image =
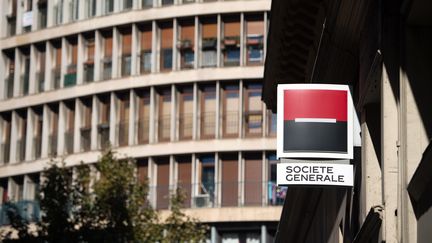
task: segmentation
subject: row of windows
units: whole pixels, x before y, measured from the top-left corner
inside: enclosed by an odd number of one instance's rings
[[[4,0],[7,1],[5,10],[2,14],[6,21],[6,36],[12,36],[18,33],[23,33],[45,28],[49,26],[53,26],[67,23],[75,21],[113,13],[123,11],[129,11],[133,9],[145,9],[149,8],[203,2],[214,2],[219,0],[129,0],[122,0],[118,1],[110,0],[103,0],[99,2],[95,0],[11,0]],[[18,30],[17,21],[21,21],[21,29]],[[228,2],[233,0],[224,0]]]
[[[2,51],[5,65],[3,92],[0,97],[8,98],[91,82],[142,74],[199,68],[262,65],[264,60],[264,34],[267,28],[265,13],[248,14],[196,17],[158,22],[140,23],[89,32],[67,37],[15,48]]]
[[[274,152],[237,152],[229,153],[190,154],[161,157],[137,158],[137,176],[140,181],[145,181],[149,183],[149,195],[150,203],[157,209],[167,209],[169,205],[169,195],[178,188],[182,189],[185,194],[184,206],[188,208],[250,206],[282,205],[286,192],[286,188],[280,188],[276,186],[276,168],[277,160]],[[0,192],[2,196],[0,204],[7,200],[15,202],[37,200],[39,188],[40,177],[38,173],[27,175],[0,179]]]
[[[261,101],[261,85],[259,81],[243,80],[239,81],[203,82],[191,84],[176,85],[129,90],[101,94],[70,100],[0,113],[0,161],[4,163],[36,159],[43,157],[102,149],[106,147],[108,141],[115,147],[142,144],[189,140],[254,137],[275,136],[276,126],[276,115],[265,109],[265,105]]]

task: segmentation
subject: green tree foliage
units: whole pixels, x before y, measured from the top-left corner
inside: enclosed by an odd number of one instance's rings
[[[112,151],[108,149],[95,165],[96,171],[91,171],[90,166],[82,164],[73,168],[67,168],[64,163],[51,162],[50,166],[43,172],[44,178],[41,184],[40,206],[43,213],[40,222],[33,233],[29,229],[29,223],[21,218],[16,210],[10,210],[11,225],[20,240],[14,241],[11,232],[3,233],[3,242],[58,242],[62,243],[75,242],[116,242],[120,243],[133,242],[202,242],[206,237],[207,226],[201,224],[195,219],[188,217],[180,209],[186,196],[178,189],[171,197],[171,213],[165,222],[161,222],[156,211],[148,203],[148,183],[139,181],[136,176],[136,162],[130,158],[117,158]],[[98,179],[94,180],[96,174],[100,175]]]

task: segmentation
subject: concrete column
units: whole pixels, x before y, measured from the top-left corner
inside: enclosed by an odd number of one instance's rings
[[[121,11],[122,9],[122,1],[117,0],[115,1],[114,2],[114,11],[112,12],[116,13]]]
[[[267,44],[268,28],[268,13],[266,12],[264,12],[264,28],[263,45],[263,55],[264,59],[266,57],[267,49]]]
[[[131,58],[131,75],[133,76],[139,74],[138,64],[139,46],[139,32],[136,24],[132,24],[132,37]]]
[[[261,241],[262,243],[266,243],[270,241],[268,241],[268,236],[267,229],[266,225],[261,225]]]
[[[96,30],[95,33],[95,46],[94,69],[94,81],[100,81],[101,79],[102,70],[101,69],[102,51],[102,43],[103,39],[100,32]]]
[[[244,13],[241,13],[240,16],[240,63],[239,61],[240,66],[244,66],[245,64],[245,57],[246,59],[245,50],[245,28]]]
[[[172,61],[172,70],[178,70],[180,69],[179,60],[179,52],[177,48],[177,39],[179,32],[179,26],[178,21],[175,17],[173,20],[173,39],[172,44],[173,42],[172,53],[173,56]]]
[[[392,81],[389,77],[387,68],[384,64],[383,67],[381,85],[381,127],[382,129],[381,138],[383,179],[383,199],[385,207],[384,216],[383,239],[387,242],[398,242],[398,219],[397,214],[399,197],[398,199],[398,183],[399,179],[398,156],[398,108],[396,100],[392,90]]]
[[[28,161],[34,159],[34,143],[33,138],[34,130],[35,116],[33,111],[31,108],[27,108],[27,119],[26,124],[24,124],[26,127],[26,132],[25,136],[26,141],[25,146],[25,161]]]
[[[366,108],[362,113],[361,119],[362,141],[362,156],[361,154],[362,162],[362,175],[366,175],[362,181],[360,196],[360,217],[362,223],[368,214],[371,207],[378,205],[382,205],[382,171],[381,171],[379,158],[377,158],[375,149],[367,121],[366,117],[369,115],[368,108]],[[371,113],[370,117],[374,117]]]
[[[201,115],[203,115],[199,112],[199,108],[198,101],[199,103],[198,90],[198,86],[196,82],[193,85],[193,109],[192,133],[192,140],[197,140],[198,138],[198,129],[199,131],[198,124],[198,120]]]
[[[16,25],[16,34],[18,35],[22,33],[23,33],[23,29],[22,24],[23,15],[24,11],[23,6],[21,3],[22,0],[16,0],[17,2],[17,8]]]
[[[244,204],[244,165],[244,162],[245,164],[242,151],[238,152],[238,204],[239,206],[243,206]]]
[[[116,120],[117,116],[117,100],[116,96],[114,92],[111,92],[110,95],[110,117],[109,124],[110,126],[109,135],[110,142],[112,146],[113,147],[119,146],[116,140],[117,130],[117,124]]]
[[[36,85],[39,80],[36,79],[37,65],[38,54],[38,50],[36,49],[35,45],[32,44],[30,47],[30,61],[29,80],[29,94],[32,94],[37,93],[37,85]]]
[[[82,117],[82,104],[78,98],[76,99],[75,100],[75,107],[74,126],[74,134],[73,149],[74,153],[77,153],[81,151],[80,141],[81,139],[80,132]]]
[[[14,79],[13,96],[16,97],[20,95],[21,93],[21,86],[22,86],[20,81],[21,77],[21,62],[22,60],[21,53],[18,48],[15,48],[15,68]]]
[[[199,36],[200,34],[200,29],[199,20],[198,16],[195,16],[194,23],[195,28],[194,29],[194,44],[195,42],[194,49],[194,69],[196,69],[199,67],[198,63],[200,59],[199,56],[201,45]]]
[[[53,89],[53,79],[52,75],[53,57],[54,59],[53,52],[53,48],[49,41],[47,41],[45,45],[46,48],[45,49],[46,54],[45,55],[45,68],[44,73],[45,71],[45,76],[44,91],[47,91]],[[47,2],[50,3],[51,1]]]
[[[216,81],[216,105],[215,124],[215,138],[217,139],[221,138],[221,126],[222,122],[221,111],[221,88],[220,81]]]
[[[172,141],[172,142],[177,140],[176,125],[177,117],[176,106],[177,100],[176,89],[175,85],[171,85],[171,113],[170,120],[171,118],[170,125],[170,141]]]
[[[137,117],[139,116],[135,115],[138,113],[137,102],[137,96],[134,90],[132,88],[130,91],[129,102],[130,102],[129,123],[129,133],[128,144],[131,145],[137,144],[137,125],[136,127],[137,121]]]
[[[11,124],[11,132],[10,151],[10,164],[12,164],[16,163],[16,157],[17,145],[16,147],[18,136],[18,127],[19,119],[18,115],[16,111],[12,111]]]
[[[156,73],[159,69],[159,64],[158,60],[159,60],[158,56],[159,56],[158,46],[159,46],[157,42],[158,40],[158,34],[159,32],[158,27],[156,21],[152,21],[152,62],[151,71],[152,73]],[[143,58],[142,56],[141,58]]]
[[[7,35],[7,23],[6,16],[9,12],[10,10],[9,6],[9,2],[7,1],[4,1],[0,2],[0,16],[2,16],[4,17],[0,18],[0,37],[6,37]]]
[[[65,143],[64,134],[66,129],[65,125],[66,119],[66,108],[64,103],[62,102],[60,102],[59,107],[59,114],[58,133],[58,137],[57,142],[58,140],[57,154],[60,155],[64,154],[65,148]]]
[[[62,38],[61,57],[61,72],[60,77],[61,75],[60,82],[60,88],[63,88],[64,86],[64,77],[66,73],[67,69],[68,61],[68,43],[66,39],[67,38]]]
[[[49,143],[48,139],[49,135],[49,130],[51,125],[50,122],[50,110],[48,106],[48,105],[45,104],[43,107],[43,120],[42,135],[41,154],[41,158],[45,158],[48,157],[48,153]]]
[[[244,92],[243,86],[244,88],[243,80],[240,80],[239,85],[239,107],[238,111],[239,111],[238,117],[239,121],[238,119],[239,138],[242,138],[244,134],[243,124],[243,113],[244,105],[243,107],[244,102],[243,100],[244,94],[243,90]]]
[[[153,86],[151,87],[150,88],[150,106],[149,125],[149,143],[154,143],[157,141],[156,138],[157,137],[156,134],[156,120],[157,116],[156,111],[156,92],[154,86]]]
[[[222,196],[221,198],[222,192],[221,182],[222,177],[221,162],[220,157],[218,152],[216,152],[215,155],[215,197],[216,197],[215,201],[215,205],[216,207],[220,207],[222,200]]]
[[[103,4],[104,6],[103,1],[105,0],[95,0],[96,2],[96,16],[100,16],[103,15]]]
[[[198,166],[197,165],[197,161],[196,154],[193,153],[191,156],[191,184],[192,182],[191,193],[192,205],[190,206],[194,207],[194,204],[193,199],[198,193],[198,188],[197,174],[197,170]]]
[[[211,230],[210,228],[211,232],[210,231],[211,238],[211,243],[219,243],[220,239],[220,237],[215,226],[211,226]]]
[[[82,34],[78,34],[77,54],[77,85],[79,85],[83,83],[84,81],[84,66],[83,64],[85,59],[85,55],[86,43],[84,38]],[[80,4],[80,6],[82,5],[84,4]]]
[[[38,20],[39,10],[37,5],[37,1],[32,1],[32,24],[31,29],[32,31],[36,31],[36,30],[40,29],[39,23]]]
[[[119,68],[120,70],[119,64],[120,52],[121,48],[120,35],[118,28],[114,27],[113,30],[113,37],[112,35],[113,41],[112,60],[112,79],[118,78],[120,75]]]
[[[47,3],[47,27],[52,27],[54,24],[54,17],[55,19],[54,12],[54,0],[48,0]]]
[[[262,206],[266,206],[267,204],[268,186],[268,164],[266,157],[266,153],[264,150],[262,153]]]
[[[98,101],[97,96],[93,95],[92,98],[92,110],[91,117],[92,115],[91,122],[91,150],[94,150],[98,149]]]
[[[222,55],[221,51],[221,47],[222,29],[222,19],[220,14],[218,14],[217,17],[217,67],[221,67],[221,61],[222,63],[221,55]]]
[[[62,22],[63,24],[71,22],[72,18],[71,14],[70,16],[71,2],[73,0],[63,0],[63,17]]]
[[[86,7],[88,0],[84,1],[80,0],[78,0],[79,4],[78,5],[78,18],[79,20],[83,20],[83,19],[87,18],[86,11]]]

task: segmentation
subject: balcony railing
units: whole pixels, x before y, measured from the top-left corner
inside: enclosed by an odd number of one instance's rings
[[[5,163],[5,164],[9,163],[10,153],[10,143],[2,143],[1,145],[0,143],[1,154],[1,158],[0,156],[1,161],[0,162]]]
[[[48,156],[53,157],[57,156],[57,134],[53,133],[55,134],[50,134],[48,138]]]
[[[73,153],[74,137],[74,132],[71,128],[71,130],[67,130],[64,134],[65,144],[65,153],[68,154],[69,154]]]
[[[11,74],[5,79],[5,84],[6,98],[11,98],[13,97],[14,81],[14,76],[15,75]]]
[[[164,185],[150,186],[149,191],[150,198],[156,203],[155,205],[157,209],[165,209],[169,208],[169,197],[174,193],[176,188],[180,188],[185,195],[184,208],[202,208],[225,207],[269,206],[283,205],[287,190],[287,187],[278,187],[273,181],[250,181],[234,182],[226,181],[217,183],[212,182],[191,184],[192,183],[180,183],[176,185]],[[239,194],[239,188],[243,188],[243,196]],[[220,194],[216,193],[216,188],[220,188]]]
[[[244,113],[244,118],[245,126],[246,136],[250,136],[252,137],[257,136],[261,136],[262,134],[262,129],[263,121],[262,116],[263,118],[262,112],[261,110],[257,110],[255,111],[249,111]]]
[[[158,135],[159,141],[166,141],[170,140],[171,115],[164,115],[164,116],[160,116],[157,123],[158,123]]]
[[[128,145],[129,127],[129,122],[124,122],[124,121],[117,124],[118,139],[119,146],[126,146]]]
[[[6,225],[10,224],[10,221],[7,214],[9,210],[16,210],[18,215],[19,215],[25,220],[29,222],[38,222],[40,219],[40,206],[38,201],[32,200],[22,200],[24,201],[20,201],[13,203],[11,204],[13,205],[6,204],[0,205],[0,225]]]
[[[35,159],[37,159],[41,157],[41,152],[42,140],[42,136],[38,135],[40,136],[35,136],[33,139],[33,143],[34,155]]]
[[[216,125],[215,120],[216,116],[215,112],[204,112],[200,114],[201,132],[201,137],[204,138],[214,138],[215,136],[215,129]]]
[[[184,113],[186,114],[180,114],[179,119],[179,133],[180,139],[190,139],[192,138],[193,122],[193,114],[189,113]]]
[[[143,144],[148,143],[149,139],[149,119],[146,119],[140,118],[138,122],[137,120],[138,136],[138,142],[139,144]]]
[[[222,117],[223,129],[223,136],[227,137],[234,136],[238,135],[239,129],[239,113],[236,111],[228,111],[224,113]]]
[[[85,126],[87,127],[83,127],[80,129],[81,137],[81,151],[85,152],[90,150],[91,148],[91,127],[89,126]]]
[[[26,140],[22,138],[20,139],[18,139],[16,143],[16,161],[20,162],[25,160],[25,154]]]
[[[72,64],[67,67],[67,72],[64,77],[64,87],[70,87],[76,85],[77,77],[77,68],[76,64]]]
[[[106,149],[109,145],[110,144],[109,139],[110,127],[108,123],[98,124],[98,134],[99,148],[102,149]]]

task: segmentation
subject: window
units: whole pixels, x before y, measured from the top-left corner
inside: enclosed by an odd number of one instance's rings
[[[121,76],[130,76],[131,74],[131,52],[132,44],[131,29],[126,29],[128,30],[123,30],[121,33],[121,61],[120,59],[121,67]]]
[[[261,136],[262,134],[263,111],[262,110],[263,103],[261,102],[262,84],[255,83],[251,83],[246,85],[245,93],[244,98],[245,96],[245,104],[244,119],[245,125],[244,123],[245,132],[246,136],[251,136],[249,137],[257,136]]]
[[[105,149],[110,143],[109,137],[110,131],[110,95],[108,94],[104,94],[106,95],[102,95],[98,96],[98,128],[97,126],[98,132],[98,139],[99,143],[98,144],[100,149]]]
[[[32,13],[32,8],[33,4],[31,3],[34,1],[30,0],[24,0],[21,4],[23,13],[21,14],[25,15],[27,14],[31,15]],[[31,31],[32,25],[30,22],[29,24],[25,25],[23,23],[23,31],[24,33],[29,32]]]
[[[40,29],[46,28],[47,24],[47,1],[38,1],[37,6],[38,4],[38,25]]]
[[[125,10],[132,9],[133,5],[133,0],[123,0],[123,9]]]
[[[169,157],[162,157],[160,158],[155,158],[154,160],[156,164],[156,168],[157,172],[156,174],[157,178],[156,199],[156,209],[167,209],[169,205],[169,182],[170,174]]]
[[[162,0],[162,6],[173,5],[174,4],[174,0]]]
[[[24,161],[25,157],[26,138],[27,128],[27,110],[21,110],[17,111],[17,132],[18,132],[16,144],[16,160],[17,162]]]
[[[40,158],[41,156],[42,135],[43,121],[43,108],[41,107],[37,107],[33,109],[34,118],[33,116],[33,142],[32,140],[33,146],[33,155],[32,157],[36,159]]]
[[[11,183],[10,188],[10,192],[9,197],[10,201],[15,202],[19,202],[23,200],[24,188],[24,180],[23,176],[15,176],[17,177],[12,177],[10,181],[9,182]]]
[[[258,16],[251,16],[246,18],[246,65],[258,65],[263,63],[263,47],[264,31],[264,27],[263,16],[262,15]]]
[[[22,60],[21,72],[20,81],[20,94],[24,95],[28,95],[29,91],[29,87],[30,77],[29,72],[30,74],[30,48],[26,47],[21,50]]]
[[[129,93],[121,93],[117,95],[118,101],[117,99],[118,104],[117,105],[118,109],[117,113],[117,128],[118,142],[119,146],[124,146],[128,145],[129,129],[129,118],[130,106]]]
[[[9,163],[10,157],[11,134],[11,114],[9,113],[4,113],[2,114],[1,115],[1,130],[0,151],[0,163],[6,164]]]
[[[37,56],[36,62],[37,66],[36,75],[36,92],[42,92],[44,91],[45,79],[45,56],[46,58],[45,51],[45,45],[40,45],[42,46],[37,46]]]
[[[57,42],[53,42],[53,47],[54,61],[52,69],[52,86],[55,90],[56,89],[60,88],[61,79],[61,75],[62,55],[62,51],[61,42],[59,41]]]
[[[8,3],[9,10],[6,16],[7,24],[7,36],[12,36],[16,34],[16,28],[17,10],[17,0],[9,0],[9,5]]]
[[[192,165],[192,158],[189,154],[189,156],[176,156],[175,161],[176,159],[177,165],[177,187],[181,189],[184,193],[185,199],[183,202],[183,207],[187,208],[191,206],[191,193]]]
[[[199,198],[209,198],[208,203],[214,203],[215,195],[215,159],[213,154],[209,155],[202,155],[198,157],[199,161],[198,166],[199,166],[198,171],[198,178],[199,186],[198,190]],[[210,205],[206,204],[203,205],[199,204],[199,200],[195,199],[194,207],[206,207]]]
[[[235,85],[226,85],[223,89],[222,95],[223,100],[222,121],[223,135],[225,137],[237,137],[239,132],[239,107],[240,103],[239,96],[239,87],[236,83]]]
[[[171,71],[173,62],[172,56],[173,52],[172,47],[173,49],[173,32],[172,23],[164,23],[160,28],[160,71]]]
[[[269,167],[268,170],[268,187],[267,192],[268,190],[268,204],[271,205],[282,205],[284,201],[286,194],[287,191],[287,187],[278,187],[276,183],[277,167],[278,159],[277,161],[276,154],[274,153],[268,153],[267,156],[267,163]]]
[[[8,201],[8,178],[4,178],[0,180],[0,204],[2,204]]]
[[[141,0],[142,8],[149,8],[153,7],[153,0]]]
[[[277,124],[277,117],[275,112],[274,114],[271,110],[267,110],[268,128],[267,135],[271,137],[275,137],[276,136]]]
[[[140,40],[141,49],[140,56],[140,73],[142,74],[149,73],[151,72],[152,64],[152,30],[151,26],[143,26],[141,27]]]
[[[170,139],[171,125],[171,91],[170,87],[165,89],[159,91],[159,96],[158,103],[159,101],[158,129],[158,140],[161,141],[169,141]]]
[[[137,123],[138,131],[138,143],[141,144],[148,143],[149,141],[149,133],[150,111],[150,95],[148,91],[146,90],[142,90],[138,92],[138,125]]]
[[[74,126],[75,120],[75,103],[72,99],[72,101],[65,102],[65,128],[64,141],[65,151],[64,149],[65,154],[69,154],[73,153],[74,135],[74,130],[75,124]]]
[[[216,90],[215,85],[209,85],[207,86],[202,86],[200,92],[201,92],[200,111],[199,118],[200,116],[201,138],[215,138],[215,133],[216,125],[215,127],[216,117]]]
[[[179,136],[181,140],[186,139],[191,139],[192,137],[193,125],[193,87],[180,87],[179,104]]]
[[[48,155],[52,157],[56,156],[57,154],[57,145],[58,129],[58,125],[59,115],[58,117],[59,111],[58,104],[52,104],[50,105],[49,106],[49,118],[48,123],[49,121],[48,128],[49,126],[48,143]]]
[[[94,65],[95,45],[95,41],[94,36],[92,33],[90,37],[89,35],[85,40],[85,49],[84,76],[84,83],[88,83],[93,81],[94,79]]]
[[[87,98],[82,100],[81,101],[82,106],[81,125],[80,129],[81,141],[81,151],[89,151],[91,147],[91,135],[92,107],[92,100],[91,98]]]
[[[77,66],[78,46],[78,42],[77,37],[74,37],[67,40],[67,64],[68,62],[66,73],[64,76],[64,82],[63,86],[66,87],[70,87],[76,85],[77,77]]]
[[[5,93],[4,94],[6,98],[12,98],[13,96],[14,85],[15,67],[15,60],[14,58],[15,54],[13,50],[11,53],[6,53],[7,60],[6,62],[8,67],[6,71],[7,73],[6,77],[4,81],[4,91]]]
[[[228,206],[238,206],[238,183],[239,185],[238,176],[238,154],[221,154],[221,165],[222,179],[221,177],[222,205],[223,207]]]
[[[114,10],[114,0],[106,0],[104,1],[105,5],[105,14],[108,14],[113,12]]]
[[[190,20],[184,21],[180,24],[180,30],[179,28],[180,33],[179,38],[177,43],[177,47],[179,51],[180,55],[180,68],[183,69],[189,69],[194,68],[194,63],[195,55],[194,51],[195,41],[195,30],[194,21],[195,20],[191,19]]]
[[[102,33],[103,39],[103,55],[101,69],[102,67],[102,79],[104,80],[111,79],[112,71],[112,52],[113,46],[112,31],[108,31],[110,32],[104,32]]]
[[[222,46],[223,54],[223,62],[224,66],[238,66],[240,63],[240,19],[237,17],[233,17],[227,18],[223,21],[223,37]]]
[[[96,15],[96,0],[86,0],[86,5],[85,9],[86,13],[86,17],[88,18],[92,17]]]
[[[264,184],[262,178],[262,174],[263,158],[261,153],[246,153],[244,156],[244,204],[248,206],[254,205],[258,206],[262,205],[263,188]]]
[[[202,37],[201,42],[201,58],[200,62],[202,67],[215,67],[217,64],[217,25],[216,18],[212,18],[210,19],[203,19],[201,22],[201,28],[202,32],[201,33]]]

